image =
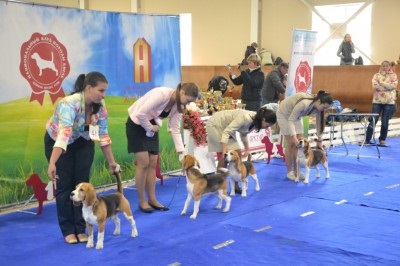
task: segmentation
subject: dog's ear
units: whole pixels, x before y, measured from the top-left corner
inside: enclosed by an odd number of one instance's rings
[[[194,162],[193,161],[192,157],[188,155],[185,155],[183,161],[183,169],[185,170],[189,169]]]
[[[85,199],[84,199],[87,206],[91,205],[95,202],[96,198],[96,193],[93,186],[92,186],[88,184],[83,184],[80,188],[80,190],[83,190],[83,192],[85,195]]]

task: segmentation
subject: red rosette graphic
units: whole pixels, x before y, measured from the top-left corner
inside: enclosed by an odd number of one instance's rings
[[[296,89],[296,92],[307,92],[307,89],[310,87],[311,83],[311,69],[307,61],[300,61],[300,63],[296,70],[295,76],[294,85]]]
[[[61,86],[63,81],[69,75],[70,67],[67,55],[67,51],[64,45],[58,41],[56,37],[52,34],[43,35],[39,33],[34,33],[28,41],[22,44],[20,54],[21,58],[20,67],[20,74],[26,79],[30,85],[32,90],[30,101],[36,100],[42,105],[46,90],[49,94],[53,104],[54,104],[59,97],[64,97],[65,95]]]

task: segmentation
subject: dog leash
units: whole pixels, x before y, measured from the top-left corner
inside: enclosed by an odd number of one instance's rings
[[[183,175],[180,175],[178,179],[177,184],[176,183],[175,189],[173,193],[170,201],[167,206],[169,209],[173,201],[177,191],[177,189],[179,186],[179,185],[181,178]]]

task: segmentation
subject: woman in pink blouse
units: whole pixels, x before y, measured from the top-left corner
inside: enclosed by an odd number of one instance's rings
[[[108,125],[107,121],[108,115],[107,110],[105,106],[104,99],[108,84],[107,80],[104,75],[98,72],[91,72],[87,74],[82,74],[77,78],[72,95],[65,97],[59,102],[55,111],[46,125],[46,132],[44,138],[45,154],[49,164],[47,173],[50,179],[56,182],[56,201],[58,220],[60,228],[66,243],[71,244],[79,242],[87,242],[87,236],[85,233],[85,222],[82,216],[82,206],[74,206],[70,198],[70,193],[74,190],[76,185],[82,182],[89,182],[90,169],[94,158],[94,141],[98,142],[107,161],[112,173],[115,171],[117,164],[114,159],[111,147],[111,140],[108,134]]]
[[[128,143],[128,153],[134,153],[137,162],[135,179],[139,198],[139,208],[142,212],[149,213],[155,210],[168,211],[167,207],[158,202],[155,191],[156,177],[156,167],[159,150],[159,141],[158,132],[161,126],[162,119],[169,117],[168,128],[172,136],[175,146],[176,152],[181,154],[185,151],[180,130],[182,115],[186,104],[193,102],[197,99],[199,93],[199,89],[197,85],[193,83],[180,83],[176,89],[165,87],[159,87],[152,89],[134,103],[128,110],[129,117],[126,123],[126,132]],[[148,199],[146,199],[145,189],[147,192]]]

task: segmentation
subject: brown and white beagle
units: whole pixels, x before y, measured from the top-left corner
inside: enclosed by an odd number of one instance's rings
[[[250,154],[247,161],[242,161],[241,155],[236,152],[237,151],[232,150],[225,154],[225,160],[228,164],[227,167],[230,173],[229,178],[230,176],[230,194],[231,196],[235,195],[235,189],[234,191],[235,186],[234,182],[242,182],[242,192],[241,197],[247,197],[248,181],[249,174],[255,182],[255,190],[259,192],[260,188],[259,182],[254,164],[251,161]]]
[[[316,148],[311,148],[310,143],[305,139],[299,139],[298,147],[297,164],[298,166],[297,175],[294,182],[299,182],[300,178],[300,167],[305,167],[306,171],[303,183],[308,183],[309,179],[310,167],[314,167],[316,171],[316,178],[320,178],[320,172],[317,164],[322,164],[325,170],[327,179],[330,178],[330,175],[328,167],[328,160],[326,155],[323,149],[318,147]]]
[[[208,193],[212,193],[216,195],[219,200],[216,209],[222,209],[222,201],[224,200],[226,204],[222,212],[227,212],[230,210],[231,198],[228,196],[227,191],[228,184],[227,181],[227,177],[229,173],[227,169],[223,168],[219,168],[215,174],[207,175],[201,173],[199,169],[199,163],[195,157],[191,155],[185,155],[181,161],[183,165],[183,170],[185,171],[187,184],[186,185],[188,195],[187,196],[181,215],[185,214],[192,199],[194,198],[194,207],[193,214],[189,217],[192,219],[196,219],[198,212],[199,212],[200,200],[202,196]]]
[[[97,196],[94,187],[89,183],[84,182],[77,185],[75,190],[71,192],[70,199],[77,205],[83,204],[82,211],[88,231],[88,241],[86,247],[91,249],[94,245],[93,228],[94,224],[98,226],[98,235],[96,249],[103,249],[105,225],[107,219],[110,218],[114,221],[115,225],[114,235],[120,235],[120,220],[117,215],[120,211],[123,213],[126,219],[130,222],[131,228],[131,237],[137,237],[138,233],[133,215],[130,206],[129,201],[124,197],[120,174],[119,165],[114,173],[117,178],[117,192],[115,193],[101,196]]]

